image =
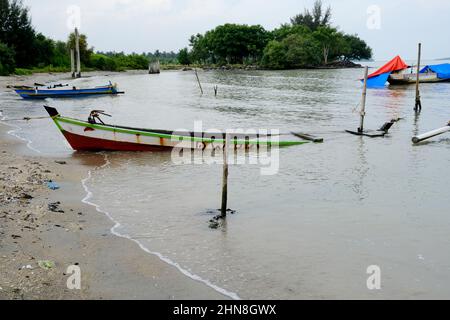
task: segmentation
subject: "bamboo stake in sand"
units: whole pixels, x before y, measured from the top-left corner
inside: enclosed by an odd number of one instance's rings
[[[198,74],[197,69],[195,69],[195,73],[199,86],[202,96],[204,94],[201,84]]]
[[[229,149],[228,137],[229,136],[225,135],[225,140],[223,152],[223,161],[224,159],[223,168],[223,172],[222,191],[222,195],[221,214],[221,218],[225,218],[227,214],[227,210],[228,190],[228,176],[229,172],[228,161],[228,147]]]

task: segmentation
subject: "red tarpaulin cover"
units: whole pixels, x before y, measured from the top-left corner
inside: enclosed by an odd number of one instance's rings
[[[368,78],[370,78],[383,74],[396,71],[407,69],[409,66],[402,60],[400,56],[396,56],[395,58],[390,61],[382,67],[375,72],[369,75]]]

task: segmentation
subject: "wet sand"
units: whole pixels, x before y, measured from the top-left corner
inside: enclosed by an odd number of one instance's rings
[[[0,122],[0,299],[152,299],[156,300],[169,299],[225,299],[226,297],[203,284],[186,277],[175,268],[161,261],[158,257],[150,255],[141,250],[134,242],[111,235],[112,222],[94,207],[81,203],[86,194],[80,180],[88,176],[88,170],[102,164],[103,156],[94,154],[65,159],[63,164],[56,163],[56,159],[28,155],[23,143],[7,134],[8,127]],[[70,265],[78,265],[81,270],[81,290],[69,290],[66,284],[70,275],[65,274]],[[53,261],[55,266],[47,270],[39,267],[39,261]],[[55,181],[61,188],[54,191],[47,188],[46,180]],[[50,208],[51,203],[60,203],[56,207]]]

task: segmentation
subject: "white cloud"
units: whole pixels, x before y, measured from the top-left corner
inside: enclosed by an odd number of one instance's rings
[[[184,8],[181,12],[181,17],[189,19],[194,19],[201,18],[205,17],[210,18],[213,16],[221,15],[225,15],[227,13],[230,6],[226,2],[225,0],[189,0],[186,4]]]
[[[106,16],[111,19],[127,20],[132,22],[136,19],[146,15],[154,15],[169,12],[172,8],[172,0],[98,0],[92,1],[86,0],[82,0],[77,3],[82,8],[82,13],[88,17],[93,17]]]

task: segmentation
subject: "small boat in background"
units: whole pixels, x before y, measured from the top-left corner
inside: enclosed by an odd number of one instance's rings
[[[402,72],[398,73],[392,73],[389,77],[387,81],[392,85],[396,85],[415,84],[417,81],[417,73],[405,73]],[[436,73],[422,73],[424,74],[419,74],[419,82],[422,83],[433,83],[446,81],[446,80],[438,78]]]
[[[225,145],[225,133],[199,133],[184,131],[183,132],[162,130],[132,128],[123,126],[107,125],[100,119],[100,115],[111,116],[99,110],[92,111],[87,121],[78,120],[61,116],[55,108],[45,106],[46,110],[73,149],[81,151],[155,151],[170,150],[174,148],[187,149],[203,149],[221,147]],[[305,144],[309,142],[304,140],[290,141],[281,141],[278,139],[271,139],[271,135],[245,134],[233,134],[230,143],[236,146],[242,146],[246,148],[250,148],[250,146],[275,146],[282,147]]]
[[[58,85],[51,87],[42,88],[38,87],[32,88],[22,87],[15,90],[22,98],[27,99],[35,99],[58,98],[76,98],[97,95],[113,95],[122,94],[125,92],[119,92],[116,84],[110,84],[93,88],[81,89],[75,87],[75,86],[70,89],[59,89],[65,85]]]
[[[392,85],[398,85],[413,84],[417,82],[417,73],[413,71],[414,67],[407,65],[400,56],[396,56],[396,57],[374,72],[368,76],[367,86],[370,88],[379,87],[384,87],[388,81]],[[421,70],[419,74],[419,83],[432,83],[450,81],[450,64],[441,64],[439,65],[428,65]]]
[[[419,76],[419,83],[430,83],[443,82],[450,81],[450,64],[446,63],[448,64],[429,65],[425,67],[420,71]],[[388,82],[393,85],[404,84],[413,84],[417,82],[417,73],[413,73],[412,67],[409,73],[404,70],[399,71],[391,73],[388,79]]]

